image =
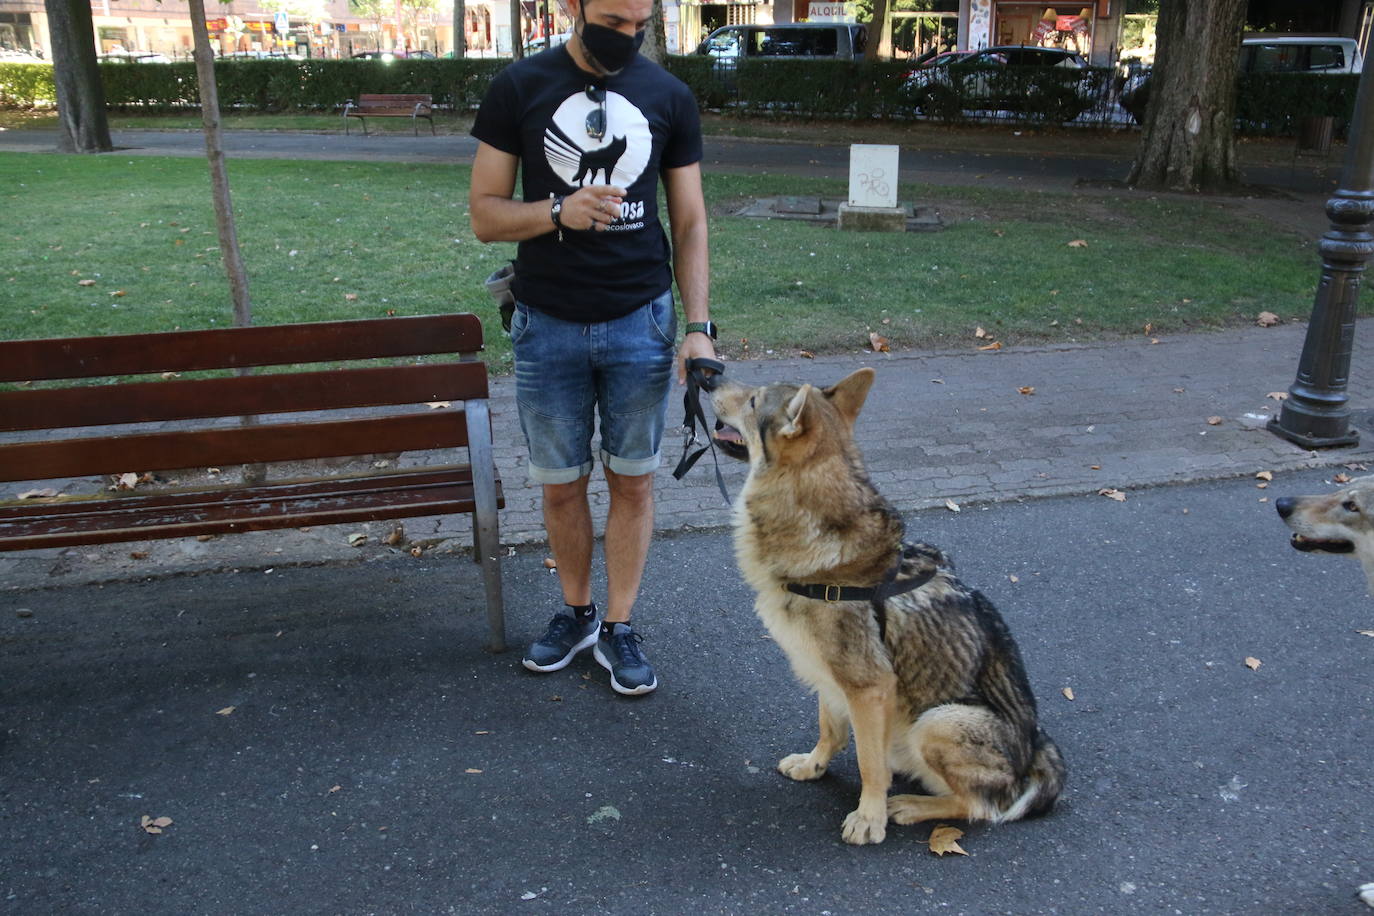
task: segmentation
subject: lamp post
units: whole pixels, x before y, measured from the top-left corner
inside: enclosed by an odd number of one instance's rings
[[[1276,434],[1308,449],[1356,444],[1360,433],[1350,428],[1347,390],[1357,305],[1365,263],[1374,253],[1374,237],[1369,232],[1374,219],[1374,112],[1374,81],[1365,67],[1360,79],[1348,149],[1339,188],[1325,206],[1332,226],[1319,243],[1323,267],[1296,376],[1278,416],[1270,420],[1268,428]]]

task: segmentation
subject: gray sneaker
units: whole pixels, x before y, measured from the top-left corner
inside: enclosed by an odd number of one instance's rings
[[[611,685],[616,692],[625,695],[639,695],[653,691],[658,686],[656,676],[651,666],[638,649],[643,637],[633,631],[629,624],[617,623],[610,627],[610,633],[598,637],[593,651],[595,660],[611,673]]]
[[[576,654],[593,645],[597,640],[599,625],[594,616],[585,624],[579,624],[572,614],[560,612],[553,616],[544,634],[529,646],[522,660],[523,667],[536,672],[552,672],[563,668],[568,665]]]

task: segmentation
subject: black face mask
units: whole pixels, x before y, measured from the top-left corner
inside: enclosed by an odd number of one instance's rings
[[[618,74],[632,61],[644,39],[644,30],[637,31],[633,37],[608,27],[587,22],[584,13],[581,41],[585,51],[592,61],[610,76]]]

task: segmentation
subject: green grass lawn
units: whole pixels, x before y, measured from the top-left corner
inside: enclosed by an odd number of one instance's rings
[[[729,215],[746,199],[785,193],[844,196],[841,182],[762,176],[707,176],[706,191],[712,211],[713,318],[725,329],[722,347],[731,356],[851,351],[867,347],[870,330],[889,338],[892,349],[976,346],[979,325],[1004,343],[1057,342],[1153,332],[1157,334],[1246,323],[1266,309],[1288,319],[1307,316],[1320,270],[1314,242],[1283,232],[1234,204],[1196,199],[1044,194],[991,190],[902,186],[901,197],[939,207],[948,227],[937,233],[857,234],[797,223],[746,220]],[[232,311],[218,252],[206,163],[198,159],[0,153],[0,187],[5,213],[0,233],[0,338],[23,338],[130,333],[227,325]],[[466,166],[234,160],[229,165],[242,249],[250,274],[255,321],[261,324],[473,310],[485,320],[493,367],[506,366],[510,353],[481,280],[513,254],[514,245],[477,243],[468,224]]]

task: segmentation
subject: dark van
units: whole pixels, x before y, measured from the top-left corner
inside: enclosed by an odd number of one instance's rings
[[[712,57],[719,65],[732,66],[741,58],[768,58],[859,59],[863,56],[867,38],[866,26],[856,23],[816,22],[773,25],[738,25],[721,27],[712,32],[696,49],[695,54]]]

